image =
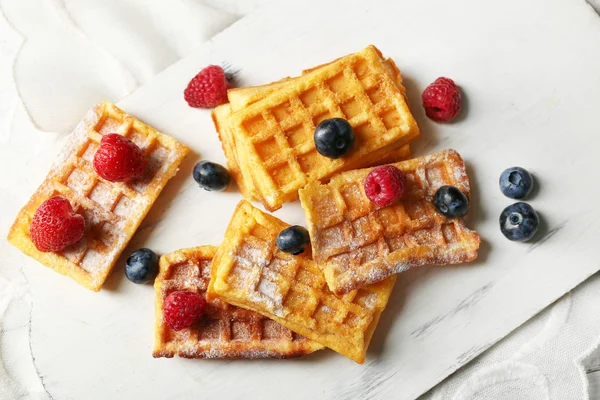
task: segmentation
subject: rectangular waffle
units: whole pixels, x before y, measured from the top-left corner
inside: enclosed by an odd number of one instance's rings
[[[315,261],[322,267],[330,289],[339,296],[364,285],[376,282],[414,266],[430,264],[440,265],[467,262],[475,259],[480,242],[478,234],[466,228],[463,218],[446,218],[437,212],[432,202],[433,196],[438,188],[445,185],[455,186],[468,196],[470,191],[469,182],[464,163],[459,154],[453,150],[446,150],[428,156],[392,164],[404,172],[407,183],[402,199],[390,206],[378,208],[364,194],[364,181],[371,169],[348,171],[333,177],[328,184],[311,183],[299,192],[301,203],[305,211]]]
[[[226,127],[227,126],[228,118],[231,114],[231,104],[224,104],[215,108],[212,113],[213,122],[221,142],[224,153],[227,159],[228,167],[229,171],[238,185],[239,192],[248,200],[257,200],[261,201],[259,192],[257,193],[251,174],[246,167],[246,173],[242,173],[242,166],[249,167],[245,164],[240,165],[237,160],[237,156],[235,146],[235,139],[230,134]],[[361,166],[375,166],[405,160],[412,158],[412,154],[409,143],[401,146],[390,146],[373,153],[361,160]]]
[[[207,298],[220,298],[228,303],[252,310],[273,319],[289,329],[336,351],[359,363],[364,363],[366,351],[380,316],[387,303],[395,281],[395,276],[373,285],[366,286],[340,297],[335,296],[327,287],[323,274],[311,258],[309,248],[302,254],[296,256],[281,252],[276,245],[276,238],[279,232],[289,226],[273,216],[265,214],[243,199],[236,209],[225,235],[225,239],[215,255]]]
[[[176,174],[179,165],[189,150],[174,139],[155,130],[129,115],[112,104],[104,102],[93,107],[78,125],[58,156],[46,178],[17,216],[8,236],[9,242],[34,259],[62,274],[69,276],[85,287],[96,291],[100,289],[115,263],[166,184]],[[83,216],[86,222],[86,233],[80,241],[59,253],[38,251],[29,236],[29,228],[33,215],[42,203],[57,194],[69,200],[75,211]],[[148,160],[148,168],[143,176],[128,183],[113,183],[100,178],[93,169],[92,162],[96,150],[103,135],[108,133],[118,133],[129,138],[143,150]]]
[[[250,87],[234,88],[228,89],[228,99],[233,111],[238,111],[251,104],[263,99],[268,95],[283,88],[297,78],[286,77],[280,80],[265,85]],[[403,79],[399,69],[395,63],[391,58],[387,58],[384,62],[388,74],[394,81],[404,96],[405,94],[405,89],[402,83]],[[334,61],[313,67],[302,71],[302,76],[312,72],[329,65],[339,60],[339,58]]]
[[[257,199],[262,201],[254,186],[251,175],[249,166],[244,163],[240,166],[237,160],[235,137],[228,128],[228,119],[232,112],[239,110],[292,83],[296,78],[286,78],[263,86],[229,89],[228,94],[230,103],[216,108],[212,114],[214,124],[221,140],[226,157],[228,161],[228,166],[237,183],[241,193],[249,200]],[[373,153],[367,158],[358,163],[356,167],[372,166],[394,162],[410,158],[412,156],[409,145],[400,146],[394,143]],[[388,58],[385,62],[386,71],[405,97],[405,90],[402,84],[402,77],[399,70],[393,60]],[[327,63],[301,72],[306,74],[331,64]],[[352,165],[348,165],[346,169],[356,168]],[[242,172],[243,167],[247,172]]]
[[[228,167],[229,171],[238,185],[239,192],[248,200],[258,200],[262,201],[259,194],[256,189],[247,164],[243,163],[240,165],[237,160],[237,156],[235,146],[235,139],[230,134],[226,127],[227,126],[228,118],[231,114],[231,104],[224,104],[215,108],[212,113],[213,122],[220,139],[224,153],[227,159]],[[408,159],[412,158],[412,154],[409,143],[399,147],[395,146],[390,146],[373,153],[361,160],[361,164],[365,166],[372,166],[381,165]],[[242,172],[242,167],[245,167],[246,173]]]
[[[216,107],[212,113],[212,119],[221,142],[228,164],[228,168],[235,180],[242,195],[249,200],[260,200],[260,195],[256,190],[252,178],[249,166],[244,163],[240,165],[237,159],[236,144],[235,137],[228,128],[229,118],[232,113],[260,100],[272,93],[284,88],[298,78],[285,78],[272,83],[260,86],[228,89],[229,103]],[[373,153],[360,163],[360,167],[379,165],[394,162],[411,158],[412,154],[408,144],[399,146],[396,143]],[[393,60],[388,58],[385,62],[387,72],[405,96],[405,90],[402,84],[402,77],[399,70]],[[303,75],[328,65],[332,63],[328,63],[302,71]]]
[[[218,299],[214,299],[208,302],[202,319],[187,328],[177,331],[172,330],[163,320],[163,306],[165,298],[173,291],[192,291],[200,294],[204,297],[210,280],[212,260],[217,248],[213,246],[202,246],[197,248],[183,249],[161,257],[159,274],[154,284],[156,295],[155,309],[156,313],[154,357],[172,357],[176,355],[187,358],[289,358],[302,356],[323,348],[323,346],[291,331],[274,321],[257,313],[230,305]]]
[[[253,184],[258,199],[270,210],[279,209],[284,202],[296,200],[298,190],[310,181],[325,179],[342,170],[366,166],[364,160],[377,151],[388,152],[410,142],[419,136],[419,130],[407,106],[403,88],[395,83],[400,79],[374,46],[370,46],[363,50],[316,69],[300,77],[273,84],[280,87],[260,100],[255,98],[241,109],[233,110],[227,119],[226,130],[220,123],[221,139],[234,138],[230,146],[235,149],[235,161],[240,167],[246,186]],[[315,149],[312,134],[320,121],[334,117],[346,118],[354,128],[356,141],[348,156],[335,160],[321,156]]]

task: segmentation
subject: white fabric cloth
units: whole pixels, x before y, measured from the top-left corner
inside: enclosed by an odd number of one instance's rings
[[[24,200],[15,195],[12,189],[19,184],[7,168],[18,163],[21,152],[38,152],[43,148],[61,145],[56,141],[73,127],[91,104],[103,99],[117,101],[242,16],[271,0],[103,0],[0,0],[0,158],[2,168],[0,174],[0,235],[5,236],[14,215]],[[474,361],[423,396],[424,400],[451,400],[466,399],[489,400],[586,399],[588,394],[585,372],[587,356],[594,352],[600,340],[600,276],[597,275],[517,330]],[[44,390],[42,375],[35,368],[29,343],[31,299],[29,286],[19,266],[2,261],[9,245],[3,239],[0,243],[0,399],[46,399],[51,395]],[[42,178],[46,170],[29,164],[30,173]],[[588,0],[599,8],[600,0]]]
[[[587,0],[590,5],[599,13],[600,13],[600,0]]]
[[[423,396],[421,400],[527,400],[598,399],[598,393],[588,394],[588,382],[586,370],[594,360],[600,340],[600,275],[596,274],[571,293],[567,295],[519,328],[496,345]]]
[[[209,6],[200,1],[189,0],[161,1],[131,0],[105,0],[100,2],[92,0],[4,0],[0,2],[4,16],[23,39],[14,64],[14,79],[18,92],[35,124],[42,130],[58,132],[69,132],[77,121],[77,115],[83,115],[89,105],[104,99],[117,101],[229,25],[238,18],[232,14]]]

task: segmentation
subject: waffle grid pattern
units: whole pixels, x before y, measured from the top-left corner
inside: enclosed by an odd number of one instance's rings
[[[296,334],[274,321],[254,312],[236,307],[217,299],[208,302],[203,318],[191,327],[180,331],[173,331],[165,323],[163,317],[163,307],[165,298],[172,292],[181,290],[192,291],[204,296],[210,280],[212,259],[217,248],[212,246],[203,246],[198,248],[184,249],[162,257],[160,263],[160,273],[155,283],[156,299],[156,339],[153,357],[172,357],[176,355],[186,358],[286,358],[301,356],[322,348],[322,346]]]
[[[232,235],[232,239],[225,242],[219,250],[220,256],[216,256],[216,280],[222,282],[224,286],[215,283],[211,290],[228,302],[252,309],[270,317],[293,330],[341,353],[358,362],[363,362],[367,347],[380,315],[386,305],[394,283],[395,277],[375,285],[366,286],[340,297],[335,296],[328,288],[321,271],[308,255],[293,256],[279,251],[274,243],[277,233],[289,226],[274,217],[265,214],[243,201],[238,207],[226,235]]]
[[[393,164],[403,171],[407,179],[407,186],[402,200],[392,206],[377,208],[369,201],[364,192],[364,180],[371,169],[347,172],[334,177],[328,185],[311,185],[301,191],[300,197],[306,213],[312,241],[315,261],[323,265],[329,286],[336,294],[343,294],[363,285],[375,282],[414,266],[429,264],[451,264],[468,261],[476,257],[479,240],[477,234],[467,229],[462,219],[447,219],[435,210],[432,200],[436,190],[443,185],[453,185],[469,196],[469,184],[463,161],[455,151],[444,151],[430,156]]]
[[[233,114],[230,127],[242,146],[238,151],[238,162],[250,165],[253,178],[267,209],[273,210],[279,208],[283,202],[294,200],[298,190],[311,181],[327,178],[339,170],[363,166],[362,158],[377,150],[393,144],[398,147],[415,139],[418,135],[418,128],[407,106],[402,92],[390,76],[390,70],[376,49],[369,47],[364,51],[348,56],[294,80],[289,86]],[[354,129],[356,141],[350,154],[342,159],[332,160],[322,156],[316,151],[312,135],[316,127],[321,121],[334,117],[346,118]]]
[[[165,184],[175,173],[179,164],[187,152],[186,148],[171,138],[142,123],[111,104],[105,102],[93,108],[79,125],[62,151],[46,179],[19,215],[8,238],[25,252],[44,264],[74,278],[90,289],[99,290],[118,257],[147,213]],[[83,216],[86,222],[86,232],[79,242],[59,253],[40,253],[29,240],[29,225],[33,215],[41,203],[57,194],[69,200],[75,211]],[[92,165],[94,155],[103,136],[109,133],[118,133],[130,139],[143,150],[148,160],[148,167],[143,176],[126,184],[106,181],[97,175]]]

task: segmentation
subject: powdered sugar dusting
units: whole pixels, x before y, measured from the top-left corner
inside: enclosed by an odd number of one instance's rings
[[[463,219],[450,220],[437,213],[431,201],[436,190],[445,185],[457,186],[468,195],[469,184],[464,163],[456,151],[446,150],[432,155],[394,164],[407,174],[407,190],[399,203],[377,210],[362,193],[362,200],[355,195],[351,201],[341,196],[345,201],[345,213],[338,218],[331,215],[320,215],[316,207],[306,213],[309,224],[315,259],[325,265],[325,269],[330,271],[326,276],[330,285],[343,293],[369,283],[380,281],[391,275],[415,266],[429,264],[455,264],[475,259],[480,240],[477,234],[465,228]],[[350,182],[362,181],[372,169],[344,172],[327,184],[329,190],[316,190],[309,192],[310,204],[330,202],[333,193],[342,192],[344,185]],[[323,221],[341,220],[341,223],[323,226]],[[371,223],[366,227],[359,222],[367,216]],[[382,229],[373,229],[379,225]]]
[[[320,346],[302,337],[295,337],[288,329],[271,320],[254,312],[236,307],[217,299],[209,302],[204,318],[190,327],[177,332],[171,331],[161,318],[157,319],[161,331],[170,333],[157,335],[157,346],[154,353],[154,357],[178,355],[189,358],[248,358],[252,359],[269,358],[283,358],[299,356],[317,350]],[[204,294],[210,278],[211,258],[205,258],[206,248],[200,248],[184,250],[165,256],[165,260],[174,260],[163,268],[157,280],[157,295],[164,299],[168,293],[177,290],[189,290]],[[238,267],[236,271],[244,271],[244,268]]]
[[[88,249],[83,258],[81,263],[81,267],[91,274],[93,275],[97,274],[103,265],[103,258],[102,254],[101,254],[96,251],[92,249]]]
[[[101,180],[93,170],[91,163],[98,146],[98,133],[103,134],[113,132],[124,134],[129,131],[133,119],[114,106],[106,102],[92,108],[77,126],[58,155],[42,187],[55,188],[54,193],[58,192],[70,201],[76,211],[82,215],[86,222],[86,233],[83,239],[75,246],[62,252],[61,256],[89,273],[89,279],[85,284],[93,289],[99,289],[117,258],[122,251],[163,186],[170,177],[161,173],[183,158],[185,150],[169,149],[159,146],[159,150],[153,154],[152,162],[155,167],[155,172],[146,184],[155,188],[150,194],[132,194],[130,189],[119,183],[115,184]],[[156,136],[161,134],[150,129],[145,140],[156,141]],[[71,189],[75,194],[66,189],[65,186]]]
[[[267,266],[268,263],[266,259],[264,250],[247,245],[243,245],[242,249],[240,251],[239,255],[235,257],[235,261],[242,266],[249,268],[253,268],[257,266],[261,269]]]
[[[105,208],[110,209],[114,200],[115,194],[112,190],[110,186],[102,182],[97,182],[96,184],[90,193],[90,199],[97,203]]]
[[[90,182],[90,178],[82,171],[76,168],[71,173],[66,181],[66,185],[74,191],[79,194],[85,196],[85,190]]]

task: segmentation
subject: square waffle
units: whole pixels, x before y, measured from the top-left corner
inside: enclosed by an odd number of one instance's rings
[[[71,277],[86,288],[99,291],[115,263],[166,184],[175,174],[188,149],[174,139],[159,132],[127,114],[112,104],[104,102],[93,107],[78,125],[58,156],[44,181],[19,213],[8,235],[9,242],[34,259],[60,273]],[[80,241],[59,253],[38,251],[29,236],[29,228],[33,215],[42,203],[57,194],[69,200],[75,211],[83,216],[86,222],[86,232]],[[143,150],[148,160],[148,168],[142,177],[127,183],[113,183],[100,178],[93,169],[92,161],[102,136],[109,133],[118,133],[129,138]]]
[[[156,294],[156,312],[154,357],[172,357],[176,355],[187,358],[288,358],[302,356],[323,348],[323,346],[293,332],[274,321],[257,313],[230,305],[218,299],[213,299],[207,303],[203,318],[190,327],[179,331],[173,331],[163,320],[163,306],[165,298],[173,291],[192,291],[204,296],[210,280],[212,260],[217,248],[212,245],[187,249],[183,249],[161,257],[160,262],[160,271],[154,285]]]
[[[380,316],[387,303],[395,281],[395,276],[373,285],[369,285],[340,297],[335,296],[328,288],[321,270],[311,259],[309,248],[302,254],[296,256],[281,252],[276,245],[276,238],[279,232],[289,226],[273,216],[265,214],[243,199],[236,209],[225,235],[225,240],[215,255],[207,298],[220,298],[228,303],[252,310],[273,319],[289,329],[336,351],[359,363],[364,363],[366,351]]]
[[[285,201],[294,201],[297,197],[297,191],[310,181],[326,179],[336,172],[368,165],[363,161],[377,151],[388,152],[410,142],[419,136],[419,130],[407,106],[403,88],[395,82],[402,79],[392,69],[393,64],[386,62],[375,47],[370,46],[363,50],[316,69],[300,77],[273,84],[278,88],[259,101],[257,93],[239,111],[232,108],[225,124],[216,124],[225,147],[234,147],[235,157],[229,161],[240,166],[240,173],[246,187],[255,186],[248,197],[260,199],[268,210],[277,210]],[[346,118],[354,128],[356,141],[348,156],[334,160],[322,156],[316,152],[312,135],[317,125],[323,120],[335,117]]]
[[[299,192],[301,203],[305,211],[315,261],[322,267],[330,289],[339,296],[362,286],[376,282],[414,266],[430,264],[440,265],[467,262],[475,259],[480,242],[478,234],[466,228],[463,218],[446,218],[436,211],[432,199],[438,188],[445,185],[455,186],[468,196],[470,191],[469,182],[464,163],[459,154],[453,150],[446,150],[429,156],[392,164],[404,172],[407,183],[402,199],[390,206],[378,208],[364,194],[364,181],[371,169],[349,171],[334,176],[328,184],[311,183]]]

